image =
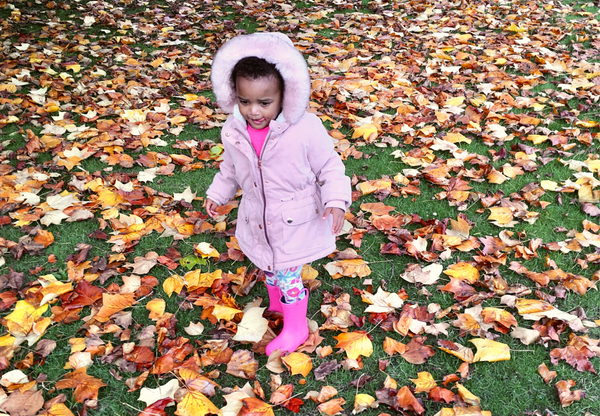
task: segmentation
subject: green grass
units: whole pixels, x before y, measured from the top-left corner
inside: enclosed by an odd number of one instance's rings
[[[188,41],[194,34],[193,45],[207,47],[211,54],[218,45],[204,39],[215,31],[205,30],[205,24],[220,24],[224,29],[215,35],[218,43],[235,34],[271,28],[275,20],[287,24],[295,19],[299,21],[298,26],[290,25],[290,36],[299,42],[303,30],[314,29],[317,34],[316,41],[324,43],[329,39],[351,43],[358,49],[364,48],[359,56],[372,55],[373,62],[387,55],[404,65],[411,55],[410,51],[401,50],[405,44],[426,56],[436,52],[431,46],[429,51],[421,51],[424,42],[422,36],[436,32],[439,19],[435,18],[426,23],[432,25],[423,32],[409,32],[405,29],[416,23],[413,19],[436,4],[382,4],[383,11],[397,14],[395,20],[387,17],[376,24],[391,30],[377,32],[382,36],[390,35],[398,50],[397,54],[378,51],[378,39],[371,34],[365,35],[370,29],[371,16],[382,11],[366,0],[356,4],[349,3],[338,6],[316,2],[297,2],[290,15],[276,4],[263,4],[269,18],[260,21],[250,10],[224,5],[221,10],[201,4],[191,4],[206,17],[190,26],[195,32],[188,32],[180,38]],[[578,372],[563,361],[556,365],[550,363],[549,353],[553,348],[564,347],[567,341],[567,331],[561,335],[561,342],[550,341],[545,345],[535,344],[526,346],[506,335],[500,335],[498,341],[508,344],[511,350],[511,360],[491,363],[485,362],[470,364],[470,376],[460,382],[481,400],[482,409],[488,410],[494,415],[518,415],[549,411],[557,415],[579,416],[587,412],[596,413],[600,392],[596,375]],[[81,25],[84,14],[92,12],[98,21],[84,32],[93,41],[102,41],[102,47],[113,51],[106,56],[92,57],[92,62],[74,77],[78,81],[86,72],[102,64],[108,75],[94,81],[112,79],[120,75],[129,76],[122,62],[115,62],[113,56],[128,48],[134,53],[130,56],[142,60],[142,56],[135,52],[146,52],[150,63],[154,58],[149,53],[162,50],[166,55],[180,47],[183,52],[175,61],[179,67],[187,55],[196,51],[188,45],[160,46],[152,41],[168,41],[178,39],[175,35],[161,36],[160,28],[145,38],[137,38],[142,34],[132,29],[119,32],[117,11],[137,25],[141,16],[148,23],[160,26],[167,15],[168,25],[180,30],[187,22],[185,16],[177,14],[178,7],[171,3],[148,4],[125,2],[115,3],[112,15],[116,24],[105,25],[98,20],[100,16],[92,6],[67,1],[71,10],[55,9],[49,11],[45,5],[14,3],[23,12],[23,24],[8,23],[8,29],[0,38],[17,44],[20,34],[28,34],[27,43],[34,43],[44,27],[32,18],[44,19],[57,18],[65,27],[66,38],[58,39],[45,35],[41,41],[52,42],[61,47],[72,45],[74,33],[67,30],[70,26]],[[294,396],[302,398],[311,390],[319,391],[325,385],[333,386],[346,401],[344,414],[350,415],[356,393],[369,394],[374,397],[381,388],[387,375],[397,381],[398,387],[414,385],[409,379],[416,379],[418,372],[429,371],[440,385],[443,377],[456,372],[462,361],[436,348],[438,339],[447,339],[471,347],[468,341],[473,336],[459,337],[459,331],[451,323],[457,318],[452,314],[435,321],[449,323],[449,335],[436,337],[428,334],[426,344],[435,348],[435,355],[422,365],[412,365],[397,355],[389,358],[381,346],[387,336],[406,344],[411,340],[394,332],[384,332],[379,325],[374,325],[367,319],[362,327],[350,326],[349,331],[363,330],[371,334],[374,351],[371,356],[362,358],[363,368],[359,370],[345,370],[341,368],[331,374],[323,381],[318,381],[312,372],[305,378],[306,384],[299,384],[302,376],[283,373],[281,382],[295,384]],[[67,279],[67,260],[80,242],[93,245],[87,260],[106,258],[112,254],[112,244],[88,236],[97,230],[102,210],[97,209],[93,220],[55,225],[42,228],[53,233],[56,241],[37,255],[24,254],[18,261],[8,252],[2,255],[7,263],[0,267],[0,276],[12,270],[24,273],[28,283],[34,282],[39,276],[51,273],[62,282]],[[384,233],[365,234],[359,252],[369,264],[372,272],[368,279],[372,279],[373,292],[383,285],[388,292],[407,291],[409,302],[424,306],[435,303],[446,309],[456,304],[452,294],[437,290],[451,280],[443,273],[437,284],[425,287],[408,283],[400,277],[408,264],[417,263],[424,267],[428,263],[407,255],[397,256],[380,253],[380,247],[389,241]],[[417,214],[424,220],[448,221],[464,214],[475,224],[470,234],[476,237],[497,236],[503,229],[489,222],[490,211],[483,208],[481,201],[474,199],[469,201],[465,210],[460,211],[446,200],[435,197],[445,190],[420,176],[419,187],[422,195],[414,197],[387,197],[382,202],[395,207],[395,213]],[[522,222],[506,230],[519,233],[526,246],[530,239],[540,238],[544,244],[568,240],[567,233],[555,229],[559,227],[582,232],[584,220],[598,223],[598,219],[584,214],[576,200],[578,195],[548,191],[539,199],[552,203],[544,209],[528,204],[528,210],[541,214],[535,225]],[[175,315],[177,336],[186,336],[202,355],[202,343],[215,337],[220,328],[201,320],[201,307],[187,309],[186,298],[174,294],[168,298],[161,284],[148,296],[131,308],[134,322],[131,326],[131,342],[138,343],[137,336],[146,326],[156,324],[148,318],[147,303],[154,298],[163,298],[166,303],[166,311]],[[84,321],[80,320],[70,324],[55,324],[49,327],[43,338],[57,341],[57,346],[42,365],[22,369],[31,380],[46,377],[44,383],[38,383],[38,388],[43,390],[46,401],[64,392],[67,398],[65,404],[76,413],[83,411],[83,405],[76,402],[72,390],[53,390],[55,384],[69,372],[64,366],[71,354],[69,338],[88,336]],[[87,412],[100,415],[138,415],[146,405],[138,401],[139,391],[129,393],[125,384],[126,379],[139,376],[140,372],[127,373],[116,364],[102,364],[96,356],[87,373],[103,380],[108,386],[100,389],[98,408]],[[575,262],[596,251],[593,245],[578,252],[561,253],[539,248],[537,258],[525,260],[509,253],[507,263],[498,267],[497,273],[511,285],[522,284],[533,291],[537,289],[551,295],[555,295],[556,283],[552,282],[546,288],[538,287],[530,280],[509,269],[511,261],[519,261],[530,270],[538,272],[547,271],[546,257],[556,262],[558,267],[566,272],[590,277],[599,266],[591,261],[587,270]],[[410,146],[402,143],[406,136],[394,136],[401,144],[398,148],[380,148],[371,144],[356,148],[371,157],[357,160],[350,158],[345,161],[347,172],[371,180],[380,179],[384,176],[392,177],[410,167],[390,153],[399,149],[405,152],[423,146],[427,139],[416,139]],[[574,172],[556,160],[544,165],[539,160],[537,169],[498,185],[491,184],[486,181],[469,181],[471,192],[489,196],[502,191],[506,199],[519,200],[526,185],[548,179],[560,183],[574,179]],[[353,314],[359,318],[365,316],[366,304],[354,293],[354,289],[366,290],[363,280],[356,278],[331,279],[322,266],[331,259],[322,259],[311,264],[319,271],[322,286],[309,297],[309,314],[320,326],[326,320],[320,312],[324,291],[349,293]],[[227,250],[226,243],[230,239],[221,234],[209,233],[201,234],[176,242],[172,237],[163,238],[155,231],[144,236],[130,252],[125,253],[127,262],[132,263],[137,256],[143,256],[151,250],[165,256],[169,247],[175,247],[184,257],[194,254],[193,245],[203,241],[209,242],[221,253]],[[519,124],[509,125],[502,121],[508,132],[517,132],[524,137],[528,134],[541,134],[541,127],[546,127],[555,133],[571,127],[571,121],[559,113],[572,109],[577,109],[580,104],[589,106],[581,110],[578,119],[600,120],[593,101],[575,96],[554,112],[549,104],[540,114],[530,108],[512,109],[512,113],[525,114],[551,122],[547,126],[544,122],[528,133],[518,132]],[[216,172],[212,161],[203,162],[206,168],[184,172],[177,166],[172,176],[157,176],[154,181],[143,184],[156,191],[171,195],[183,192],[188,186],[202,198]],[[595,35],[589,16],[578,13],[582,10],[593,13],[598,20],[598,7],[578,1],[564,2],[573,7],[573,13],[548,12],[551,25],[561,26],[563,33],[569,31],[567,24],[580,24],[585,26],[556,43],[556,39],[547,39],[551,44],[566,47],[558,53],[576,55],[578,50],[574,45],[581,30],[590,34],[591,41]],[[52,166],[54,154],[44,151],[34,160],[8,159],[9,152],[19,152],[20,157],[26,155],[23,149],[27,138],[14,123],[0,129],[0,143],[8,142],[0,151],[0,162],[15,167]],[[533,143],[518,138],[488,147],[477,134],[463,133],[474,141],[470,144],[462,143],[458,145],[463,150],[490,158],[489,165],[499,170],[506,163],[513,164],[515,147],[520,143],[533,147]],[[210,108],[217,108],[212,91],[184,83],[185,78],[175,73],[171,93],[160,89],[166,82],[161,80],[153,67],[146,65],[141,72],[151,79],[151,88],[159,88],[159,95],[170,98],[171,109],[176,112],[181,110],[181,98],[175,98],[189,92],[208,97],[211,101]],[[188,124],[177,138],[168,133],[160,138],[168,142],[168,147],[151,146],[141,149],[142,155],[152,151],[163,155],[180,154],[191,156],[192,152],[173,147],[177,139],[181,141],[190,140],[219,142],[219,129]],[[112,173],[136,174],[146,168],[135,164],[131,169],[113,165],[112,171],[106,170],[109,166],[93,155],[69,172],[62,168],[53,167],[52,171],[60,175],[50,183],[65,181],[64,190],[74,173],[82,170],[105,180]],[[580,307],[591,321],[600,319],[599,296],[597,290],[590,290],[585,297],[569,291],[564,299],[558,298],[554,305],[562,311],[571,312]],[[453,83],[453,76],[442,76],[438,73],[429,78],[422,72],[404,75],[412,82],[411,87],[423,94],[431,101],[435,101],[448,85]],[[562,409],[554,385],[557,380],[576,380],[576,388],[586,390],[586,398]],[[494,48],[513,34],[506,30],[510,22],[493,29],[481,24],[483,20],[476,20],[479,34],[491,42],[484,47]],[[558,86],[569,75],[545,73],[541,79],[545,81],[530,89],[531,97],[536,97],[549,90],[562,92]],[[204,372],[218,370],[221,374],[215,381],[225,388],[241,387],[248,381],[226,374],[226,365],[205,367]],[[249,261],[216,263],[210,259],[207,264],[196,266],[204,272],[221,269],[225,272],[234,272],[240,266],[254,267]],[[29,227],[17,228],[10,224],[0,227],[1,237],[16,243],[40,222],[33,222]],[[586,160],[589,154],[597,153],[597,137],[592,148],[579,144],[569,151],[572,155],[551,154],[552,158]],[[271,374],[265,367],[267,360],[266,356],[255,354],[259,364],[257,380],[265,391],[267,402],[271,392],[269,385]],[[350,139],[354,126],[342,113],[332,110],[335,94],[332,101],[319,103],[343,125],[338,129]],[[396,111],[380,102],[374,109],[365,108],[363,101],[356,99],[361,106],[355,111],[359,117],[374,115],[375,110],[395,117]],[[155,276],[161,283],[173,274],[183,275],[188,271],[183,265],[172,271],[158,264],[148,274]],[[262,297],[264,306],[268,292],[259,282],[247,297],[236,296],[236,302],[242,307],[257,297]],[[65,49],[52,67],[59,72],[66,71],[62,66],[65,62],[79,60],[80,53]],[[543,362],[559,374],[555,381],[547,385],[537,373],[537,367]],[[450,258],[440,262],[445,268],[459,261],[471,261],[478,252],[474,251],[469,253],[453,252]],[[25,344],[13,357],[6,371],[12,370],[36,348]],[[506,5],[511,11],[492,5],[486,13],[493,13],[502,21],[502,15],[514,13],[525,2],[515,2]],[[425,415],[434,415],[444,407],[452,407],[427,400],[426,394],[418,392],[417,397],[424,399]],[[342,362],[347,356],[334,348],[335,353],[322,359],[311,353],[314,368],[333,359]],[[188,336],[183,329],[192,322],[202,322],[206,328],[201,336]],[[158,377],[151,375],[143,387],[155,388],[173,378],[173,373]],[[123,277],[131,275],[131,269],[126,268],[106,281],[103,287],[113,284],[123,285]],[[117,106],[124,108],[128,107],[127,84],[114,85],[114,91],[123,95]],[[1,93],[0,98],[26,98],[30,88],[40,88],[33,83],[14,94]],[[338,331],[320,331],[325,339],[322,344],[336,347]],[[362,203],[379,201],[373,194],[362,197],[352,205],[351,212],[358,214]],[[303,415],[318,415],[317,405],[307,399],[299,412]],[[304,18],[323,7],[331,10],[324,19],[310,20]],[[349,72],[367,79],[366,66],[372,62],[362,62]],[[477,81],[464,82],[464,90],[457,89],[447,94],[462,95],[465,89],[477,92]],[[369,416],[395,412],[384,405],[360,414]],[[358,390],[349,383],[366,375],[374,378]],[[112,334],[104,334],[100,338],[115,347],[124,343]],[[493,162],[490,150],[499,151],[502,147],[507,151],[507,158]],[[173,206],[166,214],[185,216],[188,209],[180,206]],[[538,157],[555,147],[547,142],[535,147]],[[29,120],[22,127],[39,135],[42,128]],[[482,307],[504,307],[497,297],[483,302]],[[217,395],[210,399],[219,407],[225,405],[222,391],[217,388]],[[451,159],[452,155],[445,151],[435,151],[436,162]],[[516,316],[520,326],[530,328],[533,322],[523,320],[514,309],[507,309]],[[354,248],[345,237],[338,239],[338,250]],[[136,42],[128,45],[118,44],[116,36],[132,37]],[[507,78],[530,75],[517,70],[504,70]],[[197,79],[205,81],[209,68],[208,63],[201,67]],[[152,108],[154,104],[152,97],[134,103],[139,106]],[[9,22],[10,10],[6,7],[0,9],[0,20]],[[0,62],[0,85],[11,80],[3,74],[7,68]],[[476,73],[484,72],[486,67],[483,58],[471,72]],[[250,345],[233,342],[229,345],[233,350],[248,349]],[[592,328],[587,335],[594,339],[600,338],[600,329]],[[426,121],[423,125],[435,125],[438,136],[442,137],[444,130],[432,121]],[[202,201],[197,200],[192,203],[193,211],[203,211]],[[522,56],[529,56],[533,65],[543,65],[535,62],[528,45]],[[120,207],[120,214],[132,215],[134,207]],[[501,91],[515,96],[523,90],[506,88]],[[86,190],[79,199],[89,200],[95,193]],[[93,308],[87,307],[80,312],[81,317],[90,316]],[[447,25],[451,33],[469,33],[469,30],[457,29]],[[482,164],[466,163],[465,169],[480,169]],[[40,194],[43,202],[52,190],[42,188]],[[380,81],[380,88],[389,88],[389,79],[385,77]],[[89,98],[96,103],[99,99],[96,91],[89,91]],[[226,219],[229,228],[236,215],[235,209]],[[578,43],[584,50],[595,47],[589,42]],[[291,415],[291,411],[275,408],[276,414]],[[581,128],[582,132],[598,133],[598,128]],[[406,227],[411,233],[422,225],[410,224]],[[6,115],[10,109],[0,103],[0,113]],[[54,255],[58,261],[52,264],[47,262],[48,255]],[[415,105],[411,96],[401,93],[402,98]],[[29,62],[15,63],[16,67],[29,68]],[[76,82],[64,90],[73,95]],[[140,153],[125,150],[136,161]],[[378,371],[383,361],[389,362],[384,372]],[[426,61],[418,63],[419,71],[425,71]],[[9,208],[3,212],[0,205],[0,216],[13,213]],[[175,407],[166,408],[167,415],[174,415]],[[4,318],[10,313],[11,309],[0,312],[0,317]],[[118,114],[100,118],[119,120]],[[71,110],[77,125],[81,122],[77,114]],[[30,271],[41,266],[43,270],[34,275]],[[336,27],[332,20],[336,15],[341,27]],[[485,132],[487,120],[483,116],[481,126]],[[73,141],[85,147],[87,139]],[[450,177],[458,177],[459,171],[450,171]],[[481,48],[466,50],[471,53],[480,53]],[[591,361],[597,368],[599,359],[592,357]],[[335,58],[324,55],[319,58],[324,61]],[[42,74],[32,70],[32,79]],[[330,75],[343,77],[345,73],[337,72]],[[551,101],[559,101],[554,95],[548,95]],[[110,235],[112,229],[109,225],[104,231]],[[95,122],[85,123],[92,128],[96,126]],[[478,286],[476,291],[485,291],[484,286]],[[465,308],[457,308],[456,313],[463,313]],[[88,49],[82,56],[91,57]],[[562,199],[562,206],[557,201],[558,194]],[[108,35],[101,29],[108,29],[112,32]],[[0,336],[7,332],[3,325]],[[418,121],[412,127],[419,130]],[[431,295],[426,295],[422,289],[427,289]],[[114,373],[123,379],[117,381]],[[392,123],[405,123],[399,119]],[[465,127],[457,122],[458,129]],[[159,354],[157,345],[153,352]],[[491,94],[487,99],[495,101]],[[529,37],[536,35],[530,30]],[[463,83],[459,76],[456,82]],[[44,314],[51,317],[51,311]],[[535,298],[533,294],[525,297]],[[357,140],[351,140],[357,146]],[[395,34],[402,33],[402,38]]]

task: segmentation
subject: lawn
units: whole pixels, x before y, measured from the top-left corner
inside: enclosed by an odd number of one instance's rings
[[[0,411],[12,416],[41,415],[320,415],[599,415],[600,387],[594,367],[600,355],[600,298],[596,286],[600,273],[600,22],[599,7],[590,2],[309,1],[305,2],[250,1],[47,1],[0,1]],[[308,61],[313,89],[309,109],[324,121],[353,181],[353,201],[334,254],[305,267],[302,278],[311,290],[309,305],[311,337],[295,354],[267,359],[263,347],[281,327],[281,315],[263,311],[267,294],[262,275],[241,253],[234,236],[238,197],[223,208],[216,220],[209,219],[201,205],[221,159],[220,128],[228,116],[215,104],[210,82],[211,60],[220,45],[234,36],[258,31],[280,31],[289,36]]]

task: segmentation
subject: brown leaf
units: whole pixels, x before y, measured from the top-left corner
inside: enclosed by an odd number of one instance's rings
[[[405,360],[413,364],[422,364],[426,362],[428,358],[434,355],[435,351],[429,346],[423,345],[427,337],[418,336],[414,336],[411,340],[406,346],[406,350],[401,355]]]
[[[38,411],[42,408],[44,401],[42,391],[33,391],[29,390],[22,393],[20,390],[16,390],[9,395],[7,400],[0,406],[1,409],[7,412],[12,416],[29,416],[36,415]]]
[[[227,373],[241,378],[253,380],[256,378],[256,372],[259,367],[258,361],[254,357],[254,353],[247,350],[238,350],[233,353],[230,360],[227,364]]]
[[[581,390],[570,391],[570,389],[576,385],[575,381],[571,380],[563,380],[558,382],[557,382],[555,386],[558,392],[559,399],[561,403],[562,407],[567,407],[571,405],[574,401],[578,401],[585,397],[585,392]]]

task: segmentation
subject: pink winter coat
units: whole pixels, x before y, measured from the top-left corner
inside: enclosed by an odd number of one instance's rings
[[[225,44],[215,56],[211,77],[219,106],[233,113],[227,120],[221,134],[224,152],[220,170],[207,191],[207,197],[220,204],[226,204],[241,187],[243,193],[238,212],[236,235],[241,249],[257,267],[267,271],[279,270],[307,263],[323,257],[335,250],[335,237],[331,231],[331,218],[322,219],[325,207],[347,208],[351,202],[351,187],[343,163],[334,149],[332,140],[318,117],[305,111],[310,93],[310,81],[305,61],[286,36],[279,34],[254,34],[234,38]],[[285,82],[282,113],[272,122],[259,158],[251,144],[246,122],[237,108],[235,91],[229,81],[231,71],[238,60],[247,56],[257,56],[275,64]]]

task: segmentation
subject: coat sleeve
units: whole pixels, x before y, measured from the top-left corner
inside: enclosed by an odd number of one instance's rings
[[[348,208],[352,202],[350,178],[345,175],[345,167],[340,157],[334,148],[332,140],[318,117],[311,115],[314,119],[310,133],[311,140],[308,148],[309,161],[320,185],[321,195],[322,201],[325,206],[331,206]]]
[[[230,153],[227,149],[228,146],[222,141],[224,148],[223,159],[220,165],[220,171],[215,176],[212,183],[209,187],[206,193],[207,197],[221,205],[228,203],[236,194],[239,188],[236,178],[236,171]]]

